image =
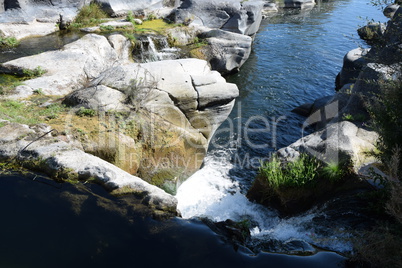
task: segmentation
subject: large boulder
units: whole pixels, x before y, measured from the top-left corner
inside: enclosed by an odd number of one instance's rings
[[[384,23],[370,23],[358,29],[357,31],[360,38],[367,41],[371,43],[375,41],[379,41],[383,39],[386,26]]]
[[[55,23],[59,18],[59,14],[63,14],[64,17],[70,19],[74,17],[78,9],[82,7],[85,4],[89,4],[89,1],[83,0],[73,0],[69,1],[61,0],[5,0],[4,3],[4,9],[0,11],[0,23],[31,23],[36,20],[40,22],[50,22]]]
[[[155,209],[165,211],[172,213],[176,213],[177,200],[172,196],[155,186],[151,185],[144,181],[95,156],[86,153],[65,142],[61,141],[50,135],[44,136],[43,128],[36,128],[18,124],[8,124],[0,128],[1,145],[0,154],[0,159],[17,160],[25,166],[45,173],[59,180],[80,180],[84,181],[93,179],[110,191],[120,188],[130,188],[132,193],[136,194],[146,204]],[[42,136],[42,138],[33,143],[32,140]]]
[[[79,88],[84,84],[100,75],[100,73],[118,63],[119,55],[104,36],[89,34],[76,41],[65,46],[62,50],[45,52],[40,54],[21,58],[1,64],[0,68],[0,72],[4,73],[17,74],[22,76],[26,75],[28,69],[35,73],[38,71],[42,76],[24,81],[23,92],[33,94],[34,90],[39,90],[45,94],[54,95],[65,95]],[[19,91],[19,86],[16,90]]]
[[[302,153],[307,153],[314,156],[320,160],[327,163],[338,163],[344,160],[351,160],[355,171],[359,170],[360,167],[375,160],[374,158],[368,154],[371,151],[375,150],[375,145],[379,136],[376,132],[367,130],[360,128],[353,123],[348,121],[339,122],[327,125],[323,130],[315,132],[298,140],[287,147],[278,150],[278,155],[286,159],[293,159],[297,157]]]
[[[400,6],[396,4],[391,4],[387,6],[383,11],[384,16],[386,16],[388,18],[392,19],[395,13],[399,8]]]
[[[342,68],[336,79],[336,89],[340,89],[345,85],[351,83],[355,83],[358,76],[363,67],[367,64],[367,54],[369,49],[357,48],[350,51],[344,56]]]
[[[130,0],[96,0],[96,2],[100,4],[103,10],[105,10],[110,16],[117,17],[126,15],[128,12],[132,11],[155,10],[163,8],[165,6],[169,6],[173,7],[175,1],[155,0],[138,0],[134,1]]]
[[[215,30],[207,30],[203,33],[201,35],[208,43],[210,45],[204,48],[204,55],[206,55],[206,59],[210,64],[213,70],[216,70],[221,73],[224,74],[232,73],[238,71],[248,58],[251,52],[252,38],[248,36],[221,30]]]
[[[284,3],[284,7],[287,8],[305,9],[310,9],[314,7],[315,5],[316,4],[314,0],[285,0]]]
[[[194,59],[182,59],[138,64],[123,65],[109,69],[91,83],[95,85],[101,85],[113,88],[126,93],[133,103],[136,109],[145,108],[162,117],[167,121],[187,131],[201,133],[208,141],[217,128],[229,114],[233,106],[233,101],[238,95],[237,85],[226,83],[224,78],[216,71],[211,71],[206,61]]]
[[[131,173],[139,174],[141,178],[151,183],[162,187],[168,183],[176,183],[198,170],[206,153],[210,139],[216,130],[227,117],[231,111],[238,93],[236,85],[228,83],[218,72],[211,70],[206,61],[194,59],[183,59],[137,64],[126,64],[110,68],[89,84],[87,88],[77,90],[65,98],[65,103],[71,106],[83,107],[109,113],[120,112],[127,114],[125,118],[117,122],[112,122],[118,128],[102,134],[106,145],[115,151],[118,158],[116,164]],[[100,144],[88,144],[84,146],[90,152],[97,152]],[[126,133],[124,126],[120,129],[120,125],[134,124],[136,129]],[[109,118],[107,124],[111,124]]]
[[[210,28],[219,29],[247,35],[253,35],[258,31],[262,18],[262,10],[264,6],[264,2],[255,0],[249,1],[232,0],[224,2],[219,2],[211,0],[195,1],[197,0],[185,0],[181,2],[181,4],[175,11],[174,18],[177,23],[182,23],[208,27]]]

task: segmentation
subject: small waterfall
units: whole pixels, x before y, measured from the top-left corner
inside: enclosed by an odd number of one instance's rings
[[[216,222],[230,219],[234,221],[242,221],[247,220],[250,224],[250,229],[252,240],[250,247],[273,252],[280,252],[280,248],[293,241],[299,241],[323,248],[339,252],[351,252],[352,246],[349,240],[350,234],[341,228],[337,228],[336,225],[316,225],[313,219],[326,217],[325,212],[318,210],[312,210],[303,215],[284,219],[279,217],[276,211],[267,208],[249,201],[241,188],[242,180],[229,172],[239,168],[230,161],[231,151],[227,150],[215,150],[210,152],[205,159],[203,168],[194,174],[179,186],[177,192],[178,208],[184,218],[190,218],[205,217]]]
[[[164,36],[148,35],[145,36],[141,36],[137,41],[136,47],[134,48],[133,55],[134,59],[138,62],[149,62],[165,60],[175,59],[179,58],[179,48],[172,48],[168,45],[167,37]]]

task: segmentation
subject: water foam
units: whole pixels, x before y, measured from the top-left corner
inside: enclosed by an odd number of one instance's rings
[[[312,223],[313,218],[322,214],[322,212],[316,211],[310,211],[304,215],[285,219],[281,219],[276,212],[260,205],[249,201],[245,195],[241,193],[241,189],[239,181],[234,176],[230,176],[229,171],[235,168],[229,160],[230,153],[223,153],[221,150],[219,153],[215,152],[210,153],[205,159],[203,168],[202,168],[181,184],[177,191],[176,197],[178,200],[178,208],[184,219],[201,217],[205,217],[217,222],[229,219],[236,221],[241,221],[247,219],[251,224],[251,235],[254,240],[259,241],[274,239],[284,241],[295,239],[300,239],[317,246],[340,252],[351,251],[351,244],[347,241],[350,235],[342,230],[338,230],[334,227],[324,227],[324,233],[315,229],[323,230],[322,226],[317,227]]]

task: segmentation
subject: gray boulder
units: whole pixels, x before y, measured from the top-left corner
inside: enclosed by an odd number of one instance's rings
[[[358,127],[350,121],[342,121],[336,123],[327,125],[325,129],[311,134],[300,139],[287,147],[278,150],[278,155],[287,159],[293,159],[303,152],[310,154],[327,163],[339,163],[339,161],[344,160],[343,157],[347,157],[352,160],[355,171],[358,171],[361,166],[375,161],[374,157],[367,155],[367,153],[375,149],[375,145],[379,135],[373,131],[369,131]]]
[[[351,83],[355,83],[358,76],[363,67],[367,64],[367,54],[369,49],[356,48],[350,51],[344,56],[342,69],[338,75],[336,81],[336,89],[340,89],[346,84]]]
[[[110,16],[117,17],[127,15],[129,11],[133,11],[154,10],[160,9],[165,6],[173,6],[175,1],[151,0],[138,0],[134,1],[128,0],[96,0],[102,7],[102,9],[106,11]]]
[[[212,0],[205,0],[201,1],[191,0],[185,0],[181,2],[181,4],[175,11],[174,17],[176,23],[192,24],[193,25],[204,26],[216,29],[221,29],[237,33],[248,35],[253,35],[258,31],[262,18],[262,10],[265,2],[255,0],[249,1],[232,0],[224,2],[220,2]]]
[[[85,107],[83,108],[92,109],[98,111],[129,111],[129,107],[125,104],[127,97],[125,94],[120,91],[101,85],[97,86],[91,87],[90,88],[80,89],[68,95],[64,101],[64,103],[70,106]]]
[[[392,19],[395,13],[399,8],[399,5],[395,4],[390,4],[392,5],[388,5],[383,11],[384,16],[386,16],[388,18]]]
[[[49,22],[56,23],[59,18],[59,14],[63,14],[65,19],[72,19],[80,8],[85,4],[89,4],[89,1],[83,0],[73,0],[69,1],[61,0],[8,0],[4,2],[4,9],[1,11],[0,9],[0,23],[31,23],[36,20],[40,22]]]
[[[119,56],[115,49],[110,44],[106,38],[102,36],[93,34],[89,34],[76,41],[65,46],[62,50],[45,52],[37,55],[21,58],[4,63],[0,67],[0,72],[5,73],[17,73],[23,76],[26,69],[34,71],[39,69],[45,71],[43,75],[39,77],[24,81],[24,92],[26,92],[26,87],[31,88],[32,92],[40,89],[43,93],[51,95],[65,95],[79,88],[84,84],[100,75],[100,73],[119,62]]]
[[[248,58],[251,52],[252,38],[248,36],[225,31],[221,30],[208,30],[200,35],[207,40],[209,46],[205,48],[205,53],[208,60],[213,70],[216,70],[222,74],[226,74],[238,71]]]
[[[284,7],[287,8],[307,9],[310,9],[314,7],[316,3],[315,2],[314,0],[285,0],[284,3]]]
[[[202,134],[208,141],[217,128],[226,118],[232,109],[235,99],[238,95],[237,86],[226,82],[219,73],[210,70],[206,61],[194,59],[184,59],[180,60],[171,60],[139,64],[124,65],[108,69],[98,78],[93,81],[92,85],[101,85],[113,88],[126,93],[131,100],[136,109],[146,109],[160,116],[172,124],[192,135]]]
[[[374,41],[378,41],[383,39],[386,26],[384,23],[370,23],[358,29],[357,31],[360,38],[364,40],[373,42]]]

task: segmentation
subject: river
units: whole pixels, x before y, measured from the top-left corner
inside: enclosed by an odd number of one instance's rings
[[[161,266],[182,267],[338,267],[343,265],[344,259],[341,254],[351,250],[350,233],[346,226],[337,226],[323,219],[330,217],[325,209],[314,210],[300,216],[282,219],[274,211],[249,202],[244,194],[251,184],[260,160],[265,158],[274,150],[290,144],[303,135],[301,128],[304,118],[291,113],[292,108],[322,96],[334,94],[334,80],[341,67],[344,54],[359,45],[365,45],[357,39],[356,28],[367,23],[358,16],[385,21],[380,11],[363,0],[320,2],[312,11],[299,13],[295,12],[281,13],[264,21],[255,39],[251,56],[240,72],[227,78],[231,82],[236,83],[241,91],[231,116],[219,129],[213,139],[202,169],[180,185],[177,192],[179,208],[184,217],[165,221],[157,221],[125,208],[120,199],[111,197],[97,185],[85,185],[89,195],[68,185],[60,186],[44,178],[38,179],[32,174],[2,176],[0,191],[1,212],[0,231],[1,236],[0,257],[0,267],[157,267]],[[245,248],[235,249],[229,242],[209,229],[197,217],[205,217],[217,221],[229,219],[249,221],[252,235],[250,247],[256,249],[253,253]],[[274,254],[289,241],[302,241],[314,248],[317,253],[310,256]],[[104,204],[110,200],[120,205],[112,208]],[[76,210],[75,202],[81,203],[82,212]]]

